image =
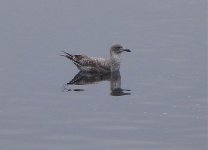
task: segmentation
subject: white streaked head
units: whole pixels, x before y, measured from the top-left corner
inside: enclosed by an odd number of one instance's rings
[[[112,46],[110,50],[111,56],[114,55],[118,55],[125,51],[128,52],[132,52],[128,49],[122,48],[124,47],[119,44],[116,44]]]
[[[111,72],[118,71],[120,67],[121,57],[120,58],[121,53],[125,51],[128,52],[132,52],[128,49],[124,49],[120,44],[116,44],[112,46],[110,50],[111,58],[111,62],[110,60],[111,64]]]

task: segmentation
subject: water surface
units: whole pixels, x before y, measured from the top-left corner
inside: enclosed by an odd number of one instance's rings
[[[61,1],[52,0],[34,1],[2,1],[0,3],[0,17],[1,21],[0,28],[0,83],[0,150],[19,150],[56,149],[63,150],[67,149],[80,150],[168,150],[193,150],[198,149],[205,150],[207,145],[207,61],[206,0],[177,0],[173,1],[153,0],[128,1],[122,0],[113,0],[97,1],[93,0],[83,1],[79,0]],[[133,52],[123,54],[120,75],[114,81],[120,81],[120,86],[127,94],[116,96],[112,96],[112,82],[111,77],[96,77],[108,80],[98,81],[94,84],[78,85],[67,85],[68,91],[64,90],[66,84],[73,79],[78,72],[77,68],[70,62],[60,56],[62,50],[75,54],[83,53],[87,55],[109,57],[109,47],[115,43],[119,43]]]

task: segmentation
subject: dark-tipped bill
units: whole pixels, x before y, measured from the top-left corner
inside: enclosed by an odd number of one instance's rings
[[[130,52],[132,51],[129,49],[123,49],[123,51]]]

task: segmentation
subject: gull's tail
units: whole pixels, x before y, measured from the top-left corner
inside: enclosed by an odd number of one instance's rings
[[[61,51],[66,54],[64,55],[65,54],[61,55],[59,56],[63,56],[71,60],[73,60],[73,55],[70,54],[64,51]]]
[[[71,60],[78,68],[78,70],[80,66],[82,66],[79,61],[79,59],[83,58],[83,56],[79,55],[72,55],[64,51],[61,51],[66,54],[61,55],[59,56],[63,56]]]

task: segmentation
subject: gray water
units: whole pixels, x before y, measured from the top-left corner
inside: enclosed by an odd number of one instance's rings
[[[66,0],[26,0],[16,1],[0,0],[0,6],[0,143],[0,150],[80,150],[194,150],[198,149],[203,150],[207,149],[207,61],[207,53],[206,0],[107,0],[103,1],[93,0]],[[120,75],[121,88],[126,89],[126,95],[112,96],[111,92],[111,81],[107,80],[85,85],[67,85],[78,72],[73,63],[60,56],[62,50],[75,54],[86,54],[92,56],[98,56],[109,57],[109,47],[115,43],[119,43],[133,52],[123,54]],[[69,91],[64,90],[66,85]]]

